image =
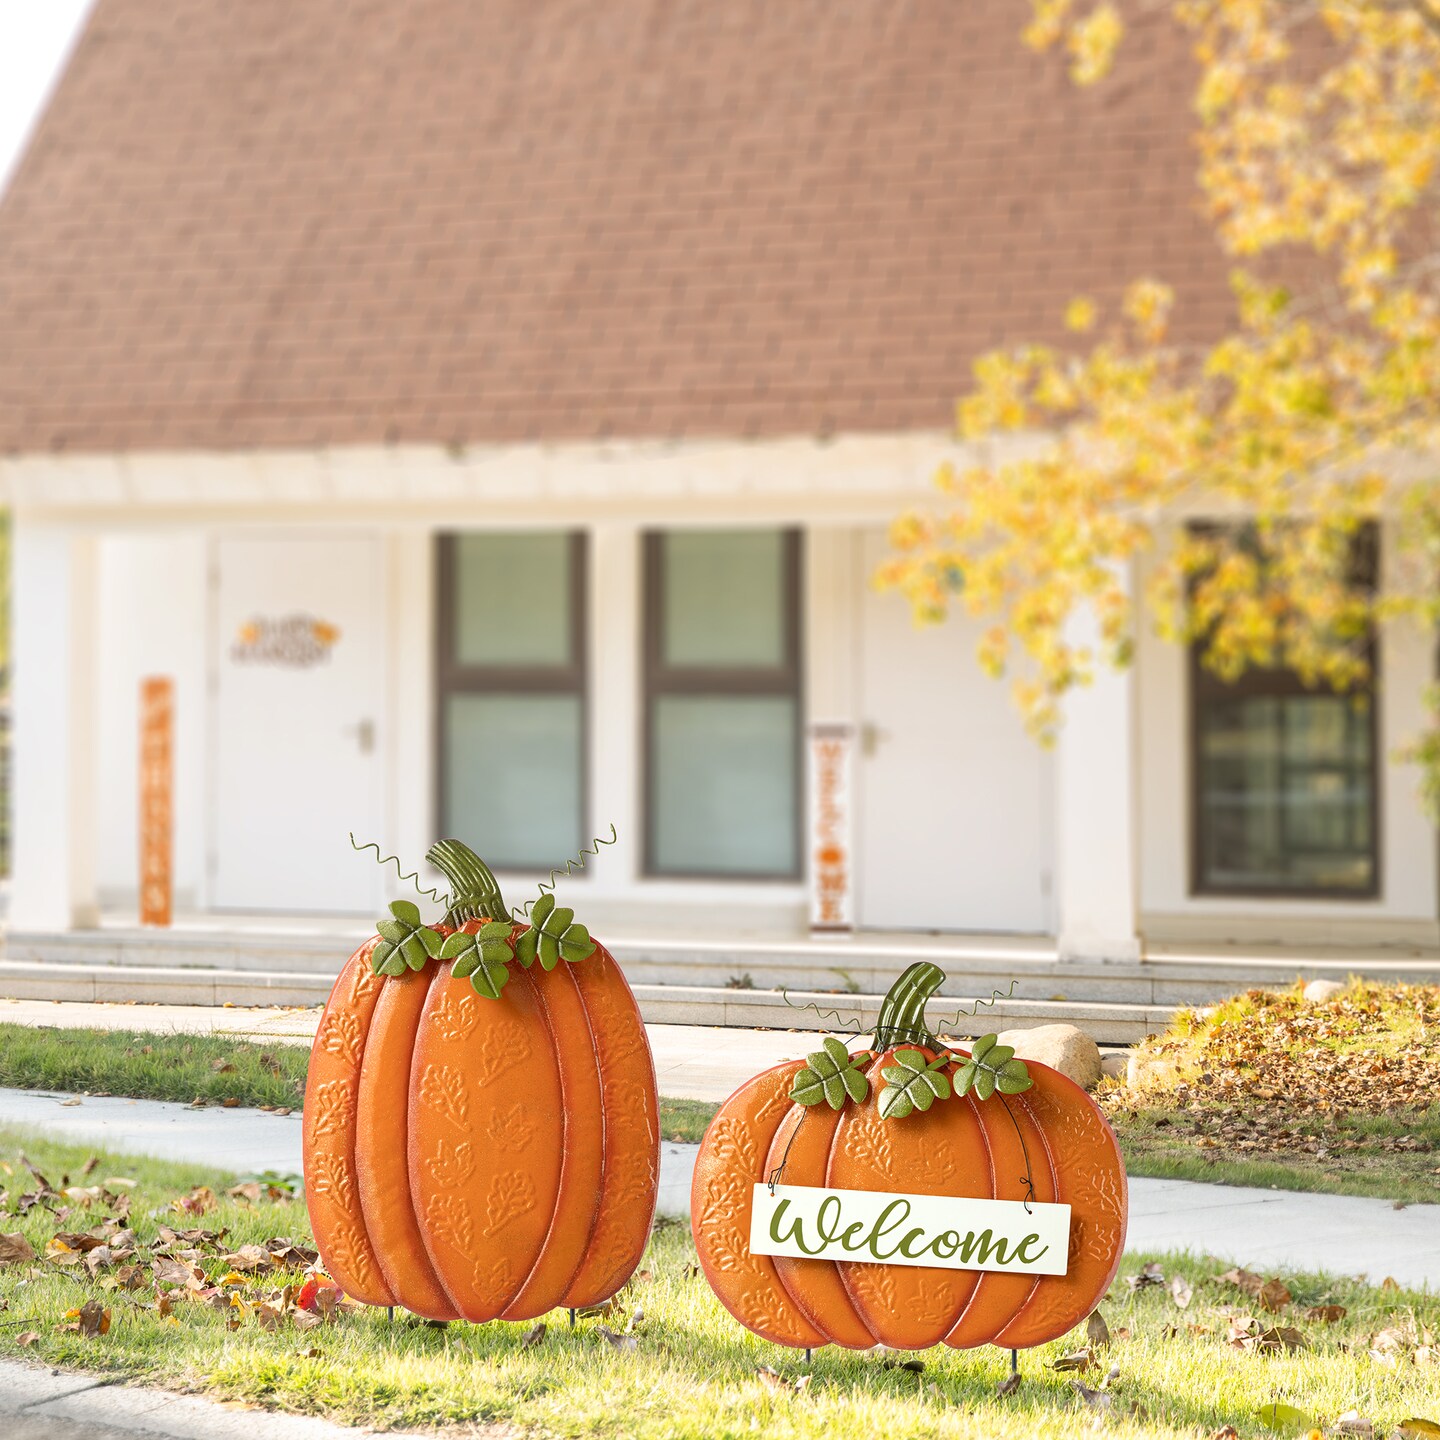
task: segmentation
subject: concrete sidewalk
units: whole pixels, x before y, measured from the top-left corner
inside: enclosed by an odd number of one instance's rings
[[[1128,1251],[1179,1250],[1268,1271],[1327,1271],[1343,1274],[1366,1274],[1377,1283],[1388,1275],[1407,1287],[1440,1292],[1440,1205],[1414,1205],[1398,1210],[1384,1200],[1145,1179],[1133,1179]],[[300,1115],[279,1116],[252,1110],[198,1109],[160,1102],[85,1097],[76,1105],[73,1097],[0,1088],[0,1124],[25,1126],[57,1139],[241,1173],[269,1170],[295,1174],[302,1168]],[[661,1214],[687,1216],[696,1145],[663,1144],[659,1209]]]
[[[267,1440],[337,1440],[371,1433],[312,1417],[289,1415],[257,1406],[219,1403],[201,1398],[123,1384],[100,1375],[62,1372],[28,1362],[0,1360],[0,1431],[7,1440],[131,1440],[135,1437],[162,1437],[166,1440],[251,1440],[258,1435]],[[394,1436],[418,1433],[391,1431]]]

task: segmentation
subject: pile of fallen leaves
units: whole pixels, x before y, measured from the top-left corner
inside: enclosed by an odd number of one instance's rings
[[[1277,1355],[1312,1349],[1311,1333],[1338,1325],[1349,1313],[1346,1305],[1330,1302],[1298,1306],[1287,1282],[1278,1276],[1264,1277],[1239,1267],[1190,1279],[1178,1273],[1167,1279],[1160,1264],[1151,1262],[1123,1282],[1129,1295],[1168,1295],[1174,1317],[1159,1329],[1162,1339],[1193,1338],[1247,1354]],[[1131,1325],[1110,1326],[1099,1308],[1087,1320],[1085,1345],[1050,1362],[1052,1370],[1077,1376],[1105,1369],[1095,1387],[1076,1377],[1070,1383],[1080,1405],[1098,1418],[1128,1418],[1144,1424],[1145,1407],[1125,1399],[1124,1345],[1132,1336]],[[1326,1340],[1326,1345],[1388,1371],[1414,1366],[1433,1368],[1440,1378],[1440,1344],[1434,1330],[1411,1310],[1383,1328],[1344,1341]],[[1318,1435],[1324,1419],[1275,1401],[1257,1407],[1256,1416],[1267,1429],[1288,1432],[1308,1428]],[[1355,1409],[1332,1419],[1323,1434],[1377,1438],[1388,1433]],[[1396,1432],[1401,1437],[1440,1436],[1440,1422],[1413,1416],[1403,1421]],[[1192,1303],[1201,1289],[1219,1295],[1197,1315]],[[1230,1426],[1216,1432],[1211,1440],[1232,1440],[1238,1433]],[[999,1388],[1002,1396],[1019,1387],[1014,1375]],[[1388,1278],[1380,1289],[1398,1292],[1397,1282]]]
[[[1440,987],[1357,983],[1327,1000],[1305,1001],[1300,985],[1280,994],[1256,989],[1207,1011],[1184,1012],[1166,1034],[1149,1040],[1137,1053],[1136,1082],[1105,1084],[1096,1097],[1112,1118],[1144,1111],[1169,1113],[1156,1124],[1170,1124],[1196,1148],[1258,1154],[1300,1150],[1321,1159],[1362,1150],[1419,1153],[1432,1151],[1436,1103],[1440,1095]],[[1373,1132],[1336,1126],[1339,1119],[1378,1115],[1399,1123]],[[1406,1116],[1425,1121],[1413,1133],[1404,1133]]]
[[[204,1305],[223,1314],[229,1331],[251,1323],[269,1331],[288,1325],[302,1331],[330,1322],[343,1310],[356,1308],[319,1269],[317,1251],[283,1236],[231,1247],[227,1230],[183,1225],[216,1209],[219,1200],[209,1186],[199,1186],[172,1201],[165,1218],[143,1242],[131,1222],[131,1192],[136,1182],[121,1176],[87,1184],[72,1184],[68,1174],[56,1185],[22,1154],[29,1188],[15,1196],[0,1188],[0,1210],[32,1218],[37,1211],[48,1212],[57,1227],[39,1252],[23,1232],[0,1233],[0,1268],[23,1267],[31,1280],[58,1271],[68,1274],[84,1289],[100,1291],[56,1320],[59,1330],[93,1340],[109,1333],[117,1308],[153,1312],[160,1320],[177,1325],[184,1305]],[[225,1193],[228,1199],[249,1205],[287,1205],[295,1199],[295,1187],[279,1176],[239,1182]],[[22,1348],[40,1337],[32,1329],[15,1337]],[[86,1181],[97,1164],[92,1158],[80,1177]]]

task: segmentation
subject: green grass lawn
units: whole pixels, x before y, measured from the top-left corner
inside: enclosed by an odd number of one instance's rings
[[[1375,1196],[1408,1203],[1440,1200],[1440,987],[1353,985],[1329,1002],[1305,1003],[1298,986],[1279,994],[1253,990],[1206,1011],[1182,1011],[1170,1028],[1138,1050],[1150,1077],[1135,1086],[1105,1082],[1096,1094],[1117,1130],[1130,1174]]]
[[[85,1028],[46,1028],[0,1023],[0,1086],[187,1102],[199,1099],[211,1104],[235,1103],[252,1107],[295,1108],[302,1104],[309,1048],[283,1044],[264,1045],[222,1036],[111,1031]]]
[[[278,1297],[300,1281],[303,1256],[256,1274],[236,1267],[276,1236],[303,1247],[310,1237],[302,1203],[226,1196],[227,1178],[186,1167],[104,1155],[0,1130],[0,1231],[22,1234],[38,1255],[0,1264],[0,1354],[381,1427],[467,1424],[489,1434],[579,1437],[903,1437],[1069,1437],[1089,1429],[1102,1410],[1114,1435],[1196,1438],[1232,1425],[1241,1437],[1265,1434],[1259,1408],[1274,1403],[1294,1406],[1324,1425],[1355,1407],[1385,1436],[1408,1417],[1440,1418],[1440,1365],[1434,1358],[1440,1299],[1317,1276],[1285,1276],[1291,1296],[1274,1314],[1218,1275],[1226,1266],[1188,1257],[1132,1257],[1102,1308],[1111,1336],[1087,1371],[1058,1373],[1051,1362],[1085,1345],[1085,1331],[1021,1357],[1022,1382],[1013,1394],[999,1395],[1009,1358],[997,1350],[924,1352],[919,1374],[896,1363],[912,1357],[824,1350],[813,1359],[756,1340],[728,1317],[694,1269],[694,1251],[685,1226],[663,1225],[613,1314],[569,1324],[558,1311],[538,1338],[527,1324],[435,1326],[370,1310],[341,1310],[325,1323],[301,1319]],[[119,1195],[127,1196],[138,1251],[122,1260],[112,1248],[91,1264],[51,1244],[57,1232],[77,1234],[101,1225]],[[157,1284],[150,1258],[163,1226],[212,1232],[171,1242],[202,1270],[189,1295],[172,1271]],[[1194,1288],[1184,1309],[1165,1283],[1130,1286],[1147,1260]],[[1305,1349],[1256,1347],[1253,1335],[1274,1326],[1298,1331]],[[90,1301],[110,1310],[108,1333],[85,1335],[80,1311]],[[40,1186],[36,1170],[50,1182],[59,1214],[24,1200]],[[1331,1324],[1306,1312],[1322,1304],[1346,1307]]]

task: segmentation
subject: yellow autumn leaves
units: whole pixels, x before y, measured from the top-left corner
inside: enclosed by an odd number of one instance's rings
[[[1136,280],[1112,306],[1078,295],[1063,311],[1070,345],[1019,345],[980,356],[957,425],[978,463],[940,474],[941,505],[895,523],[892,555],[876,582],[906,594],[920,622],[941,620],[953,604],[986,621],[978,656],[987,672],[1009,675],[1028,726],[1043,738],[1054,733],[1061,697],[1104,665],[1128,664],[1141,602],[1164,637],[1205,643],[1205,662],[1230,679],[1252,666],[1290,665],[1311,683],[1349,690],[1368,680],[1372,626],[1410,617],[1429,627],[1440,618],[1440,254],[1417,218],[1434,211],[1440,168],[1440,0],[1381,5],[1365,0],[1180,0],[1171,10],[1197,55],[1195,106],[1200,190],[1222,245],[1238,262],[1233,325],[1203,347],[1172,342],[1168,328],[1175,296],[1162,278]],[[1077,83],[1101,80],[1124,41],[1124,24],[1115,5],[1034,0],[1025,43],[1062,52]],[[1383,567],[1373,565],[1373,522],[1389,522]],[[1149,584],[1132,597],[1127,578],[1142,553]]]

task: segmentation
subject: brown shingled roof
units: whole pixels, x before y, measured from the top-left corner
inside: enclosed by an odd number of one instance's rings
[[[1028,8],[1014,0],[243,0],[101,0],[0,211],[0,450],[119,450],[699,434],[735,436],[947,427],[975,352],[999,341],[1055,336],[1064,302],[1077,291],[1108,297],[1137,273],[1158,273],[1178,285],[1182,331],[1213,333],[1229,309],[1222,260],[1197,212],[1185,43],[1164,16],[1140,26],[1108,84],[1077,93],[1054,57],[1035,58],[1017,37]]]

